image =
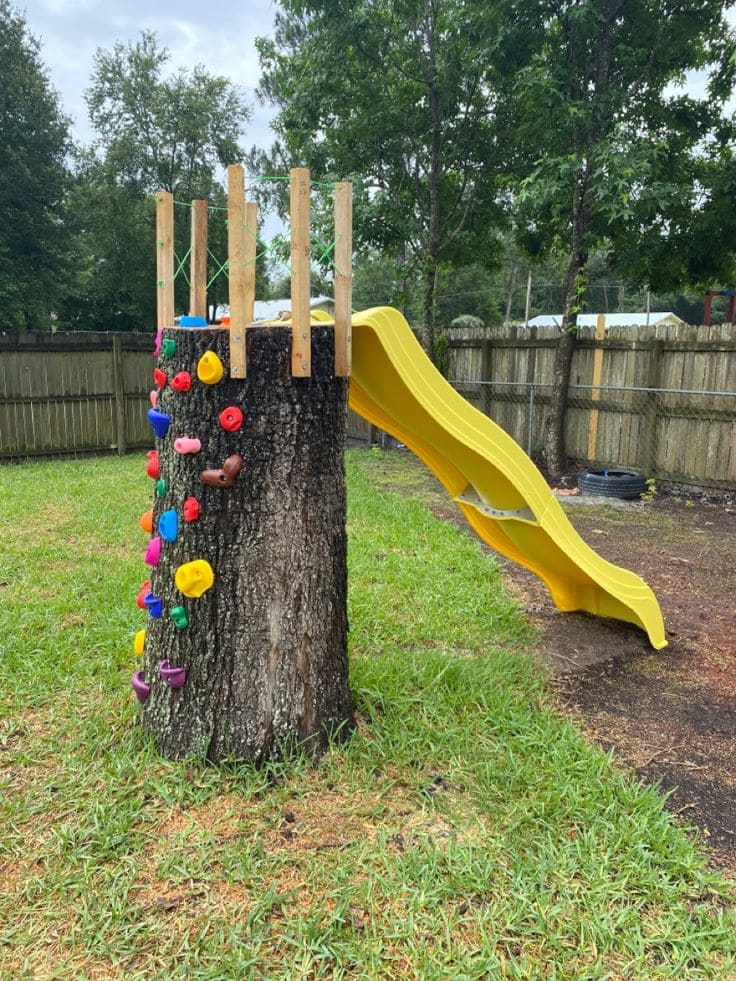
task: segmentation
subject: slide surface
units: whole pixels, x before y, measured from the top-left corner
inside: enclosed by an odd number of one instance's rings
[[[557,607],[565,612],[579,610],[636,624],[647,633],[652,646],[658,649],[666,646],[663,618],[654,593],[638,575],[605,561],[579,537],[536,466],[508,434],[463,398],[431,364],[400,312],[382,307],[353,315],[350,408],[409,447],[436,474],[477,534],[497,551],[532,571],[545,582]]]

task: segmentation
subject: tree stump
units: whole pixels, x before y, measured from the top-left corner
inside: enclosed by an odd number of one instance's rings
[[[334,377],[334,328],[319,325],[312,330],[313,375],[294,379],[290,372],[291,327],[250,327],[247,332],[247,378],[243,381],[229,378],[227,329],[166,329],[157,370],[167,373],[152,420],[161,433],[169,416],[167,434],[156,438],[160,474],[155,479],[152,533],[147,560],[159,562],[151,567],[139,599],[148,609],[142,664],[133,684],[142,705],[142,724],[165,756],[259,761],[285,755],[300,746],[319,754],[331,738],[349,735],[355,725],[347,665],[347,566],[344,455],[348,380]],[[225,369],[220,380],[215,355]],[[155,459],[149,462],[149,473],[155,474]]]

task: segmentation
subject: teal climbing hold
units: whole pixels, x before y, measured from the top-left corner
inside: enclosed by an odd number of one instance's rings
[[[161,514],[158,524],[158,531],[161,537],[165,540],[171,542],[176,540],[178,533],[178,515],[176,509],[169,509]]]
[[[169,338],[162,340],[162,355],[165,357],[171,357],[175,354],[176,348],[176,340]]]
[[[155,484],[156,494],[160,497],[164,497],[166,493],[166,482],[164,478],[159,478]]]

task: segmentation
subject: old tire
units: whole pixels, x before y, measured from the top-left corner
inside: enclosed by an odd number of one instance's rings
[[[579,475],[578,484],[581,494],[630,500],[639,499],[646,490],[646,481],[643,475],[635,471],[618,469],[584,471]]]

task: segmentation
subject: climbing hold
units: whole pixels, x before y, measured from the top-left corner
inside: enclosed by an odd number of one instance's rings
[[[175,391],[182,392],[186,392],[190,390],[191,386],[191,376],[189,372],[185,371],[181,371],[174,375],[171,382],[171,386]]]
[[[135,635],[133,645],[134,653],[139,656],[143,655],[145,640],[146,630],[141,628]]]
[[[214,584],[214,573],[209,563],[205,560],[198,559],[181,565],[175,572],[175,585],[186,597],[198,598]]]
[[[150,686],[145,683],[142,671],[138,671],[132,676],[131,685],[140,703],[144,704],[149,696],[150,692]]]
[[[167,383],[168,378],[167,374],[160,369],[155,367],[153,374],[154,379],[154,383],[157,389],[161,389],[165,387]]]
[[[182,315],[179,320],[179,326],[183,328],[206,327],[208,326],[206,319],[200,316],[188,315]]]
[[[139,520],[139,524],[142,530],[151,534],[153,530],[153,510],[149,510],[143,513]]]
[[[160,662],[159,668],[160,676],[168,686],[175,689],[179,689],[183,687],[185,683],[187,673],[185,668],[174,668],[170,666],[168,660],[164,660]]]
[[[220,413],[219,418],[220,424],[223,429],[229,432],[233,432],[237,431],[241,428],[243,421],[243,413],[237,406],[229,406]]]
[[[162,353],[164,357],[171,357],[175,354],[176,348],[176,340],[169,338],[163,340],[161,345]]]
[[[147,416],[156,436],[163,439],[167,434],[171,420],[169,415],[154,408],[148,410]]]
[[[184,520],[187,522],[195,521],[199,518],[200,508],[197,498],[191,497],[186,498],[183,505]]]
[[[158,394],[157,390],[151,390],[149,394],[149,398],[152,408],[157,408]]]
[[[166,482],[164,478],[159,478],[156,482],[155,486],[156,494],[160,497],[164,497],[166,493]]]
[[[163,337],[163,329],[159,328],[156,333],[154,351],[154,356],[157,357],[159,356],[161,349]]]
[[[178,629],[185,629],[188,625],[188,620],[184,606],[177,606],[171,609],[170,615]]]
[[[234,486],[236,478],[242,469],[244,464],[242,457],[236,454],[227,457],[221,470],[207,470],[202,472],[201,478],[204,483],[210,486],[221,488],[230,488]]]
[[[161,539],[159,536],[155,536],[149,541],[144,558],[144,562],[152,566],[156,566],[159,564],[161,552]]]
[[[161,537],[165,540],[171,542],[176,540],[178,533],[178,517],[176,509],[170,509],[161,514],[158,524],[158,531]]]
[[[150,591],[151,584],[150,580],[146,580],[141,586],[137,597],[136,604],[139,608],[144,609],[146,608],[145,598]]]
[[[144,603],[151,617],[157,619],[162,616],[163,608],[163,602],[160,598],[156,598],[150,591],[144,599]]]
[[[220,359],[216,353],[212,351],[208,351],[203,354],[198,363],[197,368],[197,373],[198,377],[203,383],[212,385],[217,383],[222,379],[224,372],[224,368]]]
[[[156,449],[148,451],[147,456],[148,461],[147,468],[147,472],[148,476],[155,480],[159,477],[160,469],[159,457]]]
[[[198,438],[180,437],[174,441],[174,447],[175,451],[181,454],[191,454],[199,452],[201,448],[201,442]]]

